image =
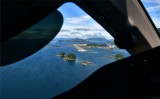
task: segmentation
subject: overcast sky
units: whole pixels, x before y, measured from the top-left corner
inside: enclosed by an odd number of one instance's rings
[[[58,9],[63,15],[64,19],[64,23],[60,32],[57,36],[57,38],[90,38],[99,37],[103,37],[107,39],[113,39],[111,35],[105,30],[94,20],[86,13],[83,10],[73,3],[65,3]],[[142,0],[143,3],[146,9],[149,13],[151,17],[157,28],[160,28],[160,0]]]

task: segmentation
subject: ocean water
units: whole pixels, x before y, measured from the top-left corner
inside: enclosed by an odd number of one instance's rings
[[[68,40],[64,40],[60,41],[56,40],[51,42],[46,46],[42,49],[36,53],[16,63],[14,63],[10,65],[1,67],[0,70],[0,85],[1,89],[0,91],[0,95],[2,99],[50,99],[50,98],[68,90],[72,88],[88,77],[90,75],[101,67],[112,62],[117,61],[113,58],[107,56],[112,56],[116,54],[123,54],[125,58],[126,57],[130,56],[129,55],[126,51],[118,49],[106,50],[108,49],[96,48],[88,49],[88,51],[84,52],[78,52],[72,45],[72,44],[79,43],[84,43],[82,42],[69,42]],[[78,58],[74,61],[67,61],[57,56],[55,56],[61,52],[65,52],[66,54],[70,53],[74,53],[76,56]],[[84,61],[88,61],[92,62],[92,63],[86,66],[79,64],[79,62],[83,62]]]

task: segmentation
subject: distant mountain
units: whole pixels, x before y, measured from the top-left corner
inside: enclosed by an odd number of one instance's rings
[[[109,44],[107,43],[111,44],[114,44],[114,39],[98,38],[99,37],[95,38],[90,38],[86,39],[76,38],[58,38],[54,39],[60,42],[66,41],[64,42],[68,41],[66,42],[72,42],[85,43],[91,43],[104,44]]]
[[[74,39],[67,40],[70,42],[88,42],[88,40],[78,38],[74,38]]]
[[[55,37],[54,40],[58,40],[56,41],[61,40],[69,40],[69,38],[59,38]]]
[[[98,38],[89,38],[86,40],[91,40],[104,41],[114,41],[114,39],[109,39],[97,37]]]
[[[107,43],[114,44],[114,39],[110,39],[102,38],[88,38],[87,40],[94,43],[98,43],[103,44]]]
[[[89,38],[86,40],[93,41],[106,41],[108,39],[102,38]]]

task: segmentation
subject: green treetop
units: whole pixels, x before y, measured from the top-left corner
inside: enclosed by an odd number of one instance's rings
[[[115,59],[119,60],[124,58],[125,57],[121,54],[116,54],[115,57]]]
[[[63,53],[62,51],[59,55],[59,56],[64,57],[65,55],[64,51]]]
[[[75,60],[76,58],[75,54],[71,53],[65,56],[66,61],[67,60]]]

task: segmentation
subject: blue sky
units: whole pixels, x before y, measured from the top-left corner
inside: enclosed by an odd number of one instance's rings
[[[57,36],[57,37],[66,38],[84,38],[84,39],[96,37],[103,37],[107,39],[113,39],[111,35],[105,30],[94,20],[86,13],[80,8],[75,4],[73,3],[65,3],[58,9],[62,14],[64,18],[64,23],[60,32]],[[151,17],[157,28],[160,28],[160,0],[142,0],[143,3],[146,9],[149,13]]]
[[[141,0],[147,11],[151,17],[151,18],[158,29],[159,27],[160,29],[160,0]]]
[[[86,13],[80,8],[75,4],[73,3],[66,3],[64,4],[58,9],[62,14],[64,18],[64,23],[60,32],[57,36],[57,38],[82,38],[84,39],[98,37],[102,37],[108,39],[113,39],[111,35],[94,20]]]
[[[80,17],[86,15],[86,13],[82,10],[80,9],[82,8],[80,8],[76,5],[72,3],[66,3],[62,5],[58,10],[63,14],[65,18],[76,17]]]

